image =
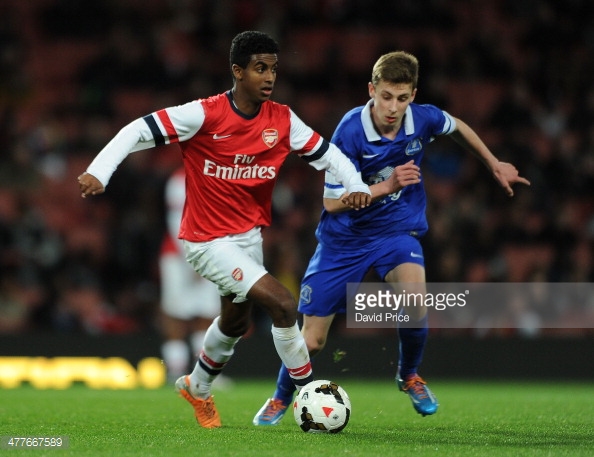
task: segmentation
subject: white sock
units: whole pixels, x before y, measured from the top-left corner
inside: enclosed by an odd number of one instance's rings
[[[181,340],[170,340],[163,343],[161,347],[161,351],[164,362],[168,372],[173,378],[178,377],[186,373],[190,357],[190,353],[189,348],[185,341]]]
[[[273,336],[273,340],[278,354],[285,366],[286,366],[291,377],[298,390],[307,383],[313,380],[313,374],[309,355],[305,341],[300,331],[297,322],[294,326],[287,328],[280,328],[273,325],[271,331]]]
[[[216,377],[221,372],[233,353],[235,344],[239,341],[240,337],[230,337],[223,334],[218,325],[219,317],[217,317],[206,332],[203,348],[198,357],[198,360],[190,377],[192,394],[200,398],[205,399],[210,397],[211,384]]]

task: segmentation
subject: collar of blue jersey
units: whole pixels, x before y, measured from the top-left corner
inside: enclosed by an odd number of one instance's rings
[[[382,138],[378,133],[373,125],[371,113],[371,107],[373,104],[373,99],[370,99],[364,107],[361,113],[361,120],[366,137],[369,142],[378,141]],[[404,126],[406,135],[410,135],[414,133],[414,123],[411,106],[408,105],[404,119]]]

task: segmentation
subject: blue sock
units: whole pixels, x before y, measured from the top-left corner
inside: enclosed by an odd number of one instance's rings
[[[416,373],[421,362],[428,335],[428,321],[427,315],[416,323],[407,322],[406,326],[399,327],[399,347],[400,351],[399,358],[399,377],[406,380],[406,377]],[[411,328],[412,324],[416,328]]]
[[[296,388],[292,378],[290,377],[289,373],[284,364],[281,364],[277,381],[277,385],[273,397],[274,398],[282,400],[285,405],[287,405],[291,403],[293,399],[293,396],[296,390]]]

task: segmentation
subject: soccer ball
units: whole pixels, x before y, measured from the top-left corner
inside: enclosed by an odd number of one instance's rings
[[[351,405],[350,400],[345,390],[336,383],[329,380],[318,380],[309,383],[300,390],[293,403],[293,407],[294,417],[297,423],[304,432],[313,433],[337,433],[343,430],[348,423],[351,412]]]

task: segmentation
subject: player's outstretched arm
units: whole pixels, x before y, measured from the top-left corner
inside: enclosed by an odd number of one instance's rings
[[[122,128],[118,133],[99,153],[91,163],[85,172],[77,178],[82,198],[92,195],[97,195],[103,193],[112,175],[118,166],[130,153],[154,147],[155,143],[150,128],[144,119],[139,118]]]
[[[495,157],[473,129],[460,119],[454,118],[457,125],[456,129],[450,136],[460,145],[474,154],[486,165],[500,185],[511,198],[514,194],[512,186],[517,183],[527,185],[531,184],[526,178],[519,176],[519,172],[512,164],[500,161]]]

